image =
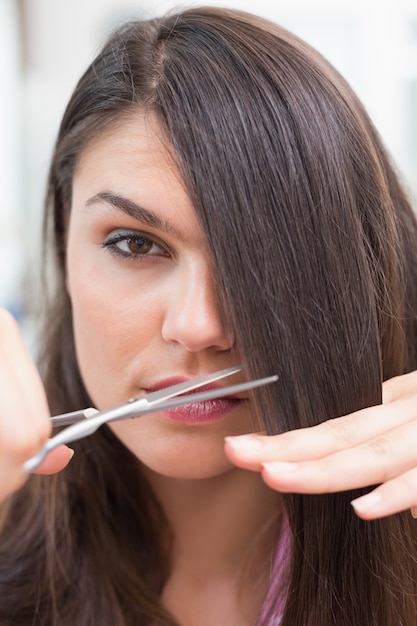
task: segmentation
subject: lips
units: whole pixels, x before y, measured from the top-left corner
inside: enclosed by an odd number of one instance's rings
[[[217,421],[221,419],[240,405],[244,401],[239,398],[225,397],[227,398],[220,398],[203,402],[193,403],[170,409],[160,412],[166,417],[174,421],[189,424],[199,424]]]
[[[221,419],[240,405],[245,400],[237,396],[228,396],[210,400],[202,402],[192,403],[174,408],[159,412],[170,420],[187,424],[196,424],[213,422]],[[180,383],[188,379],[184,377],[174,377],[158,382],[146,390],[147,393],[159,390],[175,384]],[[184,396],[213,389],[221,389],[221,385],[215,383],[211,383],[185,393],[179,395]]]

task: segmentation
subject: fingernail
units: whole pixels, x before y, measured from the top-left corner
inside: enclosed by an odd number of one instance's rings
[[[244,435],[230,437],[226,437],[225,440],[232,449],[239,453],[253,453],[258,452],[262,445],[261,439],[257,436],[252,434]]]
[[[351,504],[354,508],[356,510],[360,512],[364,512],[376,506],[382,502],[382,495],[378,492],[372,492],[352,501]]]
[[[297,463],[284,462],[276,461],[272,461],[270,462],[266,462],[262,464],[262,467],[269,473],[277,475],[280,475],[294,472],[299,468]]]
[[[74,449],[70,448],[68,448],[70,454],[69,458],[69,462],[73,457],[75,452]]]

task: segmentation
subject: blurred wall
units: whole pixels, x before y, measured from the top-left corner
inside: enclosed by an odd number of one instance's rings
[[[35,272],[39,251],[40,218],[48,163],[58,124],[67,100],[79,76],[91,60],[104,38],[115,24],[129,17],[151,17],[177,5],[167,1],[93,0],[0,0],[0,188],[1,194],[0,217],[0,305],[11,309],[19,320],[25,320],[30,312],[34,294],[38,292]],[[382,135],[409,187],[417,197],[417,1],[410,0],[277,0],[272,7],[269,0],[234,0],[215,2],[204,0],[203,4],[233,6],[271,18],[297,33],[321,51],[345,76],[360,96]],[[180,6],[196,4],[185,1]]]

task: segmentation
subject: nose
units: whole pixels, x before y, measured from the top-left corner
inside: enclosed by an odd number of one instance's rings
[[[162,326],[162,335],[165,342],[181,344],[187,351],[196,352],[206,349],[213,349],[219,351],[229,350],[234,344],[234,335],[221,314],[211,273],[208,267],[202,268],[195,264],[182,273],[178,272],[177,280],[173,281],[169,300],[167,304]]]

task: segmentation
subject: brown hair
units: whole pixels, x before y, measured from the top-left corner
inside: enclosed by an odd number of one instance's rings
[[[57,273],[48,313],[41,364],[52,411],[66,411],[90,404],[76,363],[69,301],[65,289],[65,216],[71,205],[71,179],[78,157],[88,141],[128,112],[140,109],[155,114],[184,177],[184,181],[212,249],[219,287],[249,371],[253,377],[278,372],[281,383],[258,390],[255,399],[269,434],[310,425],[381,402],[381,380],[417,368],[416,319],[416,222],[390,161],[364,109],[343,79],[320,55],[284,29],[252,15],[224,9],[195,8],[154,20],[129,22],[112,35],[76,87],[63,118],[50,171],[45,231],[53,234],[53,254]],[[77,461],[55,478],[35,477],[3,509],[0,549],[0,624],[81,626],[93,623],[118,625],[173,624],[158,600],[169,571],[169,540],[160,542],[166,526],[157,502],[138,472],[135,459],[106,428],[77,445]],[[407,514],[367,523],[354,516],[349,503],[360,491],[321,496],[288,495],[284,498],[293,540],[286,606],[281,626],[414,626],[417,613],[416,531]],[[263,624],[278,614],[273,592]]]

